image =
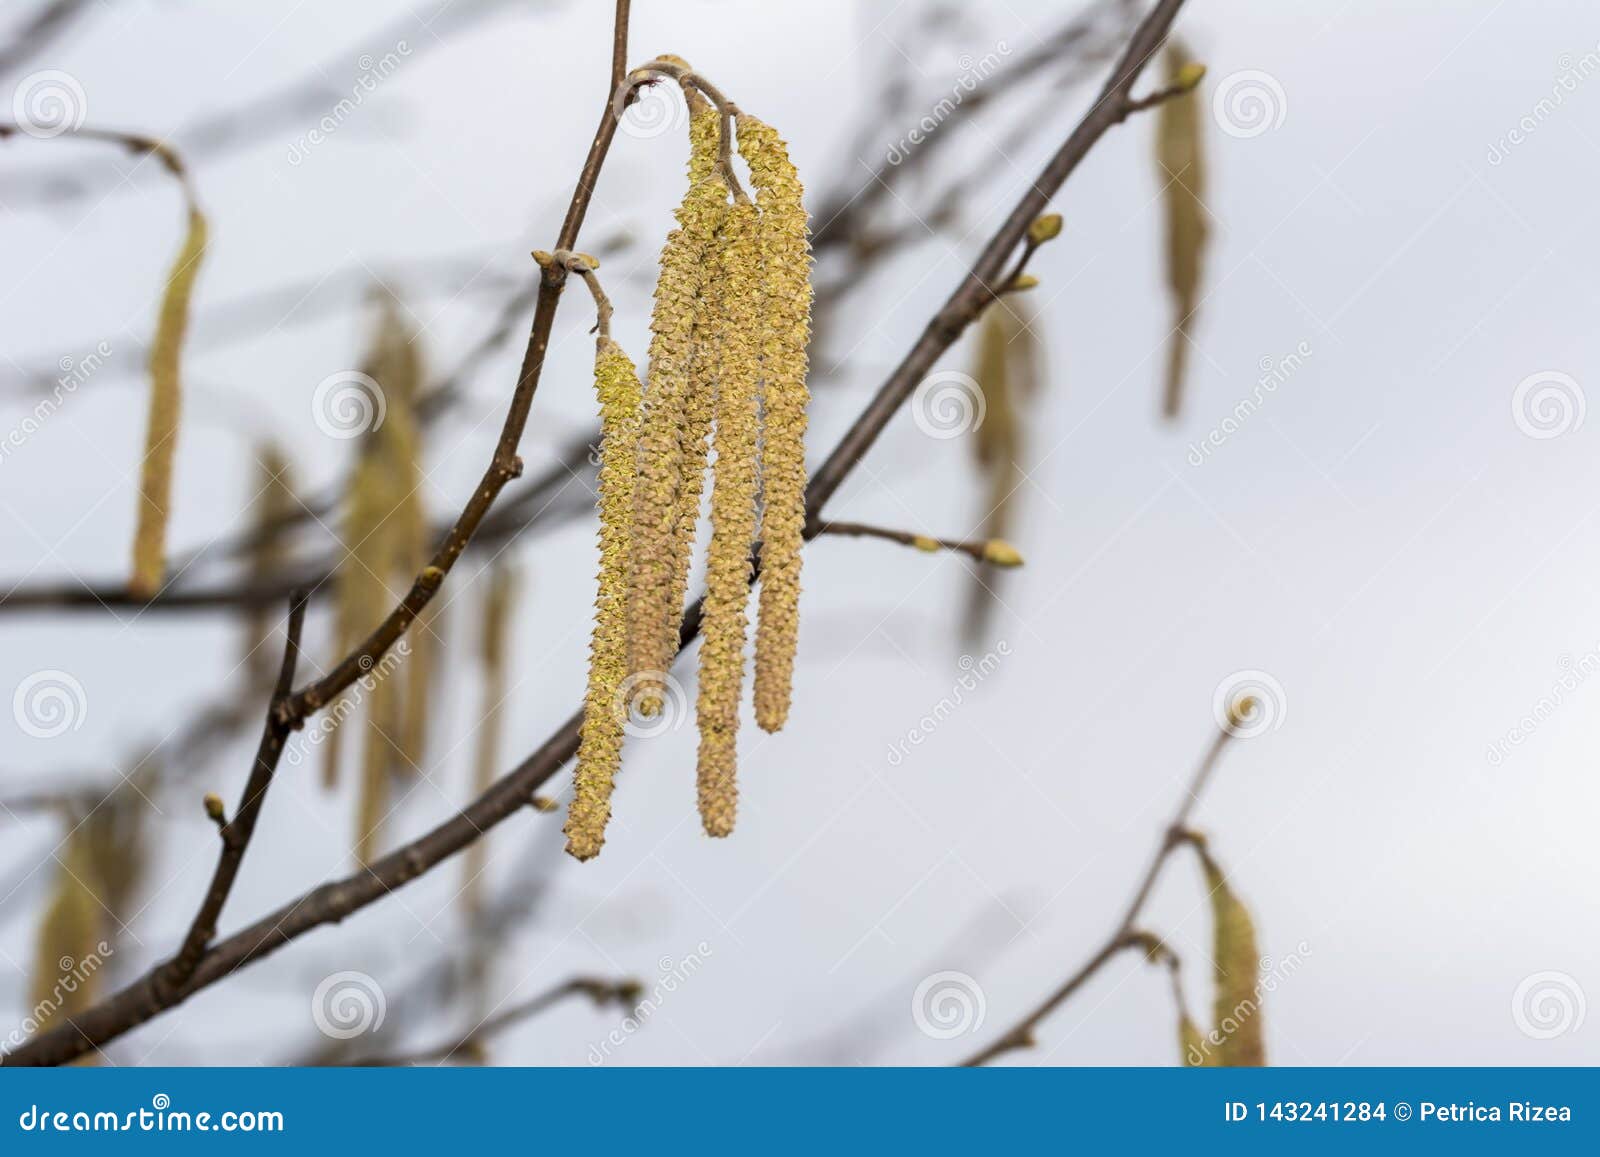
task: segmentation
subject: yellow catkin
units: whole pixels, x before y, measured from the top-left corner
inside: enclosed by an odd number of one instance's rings
[[[759,429],[759,387],[761,371],[762,268],[757,207],[747,202],[734,205],[721,235],[721,248],[712,271],[721,285],[716,406],[716,463],[711,505],[712,535],[710,543],[700,656],[697,718],[700,737],[697,774],[699,811],[706,834],[719,837],[731,834],[736,812],[736,746],[742,688],[752,550],[757,524]]]
[[[1040,363],[1037,335],[1024,306],[1008,299],[993,303],[983,314],[972,372],[981,392],[983,418],[974,431],[972,447],[985,480],[981,533],[987,539],[1004,541],[1015,523],[1017,499],[1024,474],[1025,434],[1029,422],[1028,405],[1039,389]],[[962,633],[969,646],[983,645],[988,638],[1000,586],[997,575],[973,573],[962,618]]]
[[[726,212],[727,186],[718,176],[692,184],[677,212],[679,226],[669,236],[662,252],[652,319],[648,378],[638,452],[628,636],[628,664],[633,673],[663,677],[677,653],[682,600],[692,543],[692,523],[684,533],[685,447],[691,438],[690,383],[693,362],[694,322],[705,280],[707,253]],[[638,706],[648,715],[660,710],[661,692],[645,682]]]
[[[683,405],[680,472],[676,519],[673,530],[671,570],[666,606],[682,609],[700,514],[716,394],[725,286],[716,271],[716,261],[726,245],[722,237],[725,215],[706,253],[706,274],[694,312],[689,359],[687,392]],[[720,115],[696,94],[691,94],[691,106],[697,109],[691,121],[690,179],[694,182],[712,181],[714,189],[723,186],[717,175]],[[668,648],[666,660],[653,660],[654,665],[643,669],[664,671],[676,652],[679,619],[675,609],[657,637],[657,646]],[[658,683],[646,680],[639,696],[642,713],[653,715],[659,711],[662,698]]]
[[[483,689],[476,743],[473,790],[478,796],[490,788],[498,768],[503,727],[501,705],[506,695],[506,661],[511,608],[516,593],[517,577],[507,564],[497,563],[491,570],[483,607],[480,647]],[[476,928],[483,917],[483,877],[487,862],[487,849],[490,833],[485,831],[466,850],[461,902],[469,928]]]
[[[269,442],[259,447],[256,453],[256,492],[251,503],[252,532],[247,559],[249,574],[260,579],[282,572],[288,560],[288,520],[296,506],[288,460],[277,445]],[[251,685],[257,689],[270,688],[277,677],[281,650],[271,645],[279,610],[274,606],[263,604],[251,608],[246,616],[245,663]]]
[[[93,887],[97,877],[87,830],[81,825],[68,838],[60,856],[49,902],[41,919],[36,942],[34,970],[30,986],[30,1006],[41,1029],[66,1020],[95,1003],[101,955],[99,947],[106,912]]]
[[[1260,1066],[1266,1063],[1258,981],[1260,960],[1253,920],[1203,842],[1194,842],[1201,861],[1212,904],[1214,979],[1214,1033],[1219,1042],[1214,1063],[1220,1066]]]
[[[336,650],[343,655],[378,624],[408,587],[426,559],[429,544],[421,481],[421,434],[414,407],[422,383],[423,370],[417,336],[392,298],[384,293],[376,332],[361,371],[376,381],[385,401],[384,420],[364,435],[347,490],[343,535],[347,556],[337,575]],[[363,806],[382,815],[388,776],[415,770],[422,758],[423,733],[416,717],[427,713],[426,683],[433,620],[421,617],[406,639],[404,663],[397,668],[392,660],[371,674],[374,684],[362,700],[370,724],[364,736]],[[337,782],[342,746],[339,732],[324,742],[324,783],[330,787]],[[372,827],[362,823],[357,835],[371,837]],[[388,719],[377,720],[381,706]]]
[[[186,238],[167,278],[149,358],[151,386],[144,453],[141,466],[140,491],[129,589],[134,596],[148,599],[159,591],[165,575],[165,540],[170,511],[181,404],[180,359],[188,324],[192,292],[207,245],[207,222],[201,211],[190,205]]]
[[[1174,308],[1174,332],[1169,342],[1163,409],[1165,416],[1175,418],[1180,408],[1187,361],[1190,328],[1198,303],[1203,261],[1210,232],[1203,201],[1206,191],[1201,109],[1198,97],[1191,91],[1164,101],[1158,109],[1156,137],[1158,179],[1163,183],[1168,281]],[[1192,77],[1187,51],[1177,40],[1171,40],[1166,53],[1168,82],[1179,86]]]
[[[784,142],[771,127],[748,115],[739,116],[737,134],[739,150],[749,166],[760,209],[758,240],[764,263],[762,348],[764,401],[762,568],[754,695],[758,725],[772,733],[787,721],[797,643],[806,478],[803,441],[807,420],[807,364],[812,300],[810,243],[802,187]]]
[[[586,698],[575,776],[574,793],[565,827],[568,852],[582,861],[599,853],[610,814],[610,800],[620,763],[627,706],[622,700],[627,670],[629,564],[641,390],[634,364],[614,341],[600,339],[594,371],[603,433],[598,487],[600,565]]]

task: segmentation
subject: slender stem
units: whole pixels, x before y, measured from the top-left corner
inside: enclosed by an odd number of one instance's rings
[[[347,1063],[354,1067],[392,1067],[445,1062],[462,1053],[472,1053],[476,1048],[502,1031],[524,1021],[572,996],[587,996],[598,1008],[613,1002],[624,1006],[640,997],[641,987],[635,980],[613,981],[579,977],[567,981],[486,1019],[471,1031],[450,1041],[405,1054],[362,1058]]]
[[[980,562],[994,564],[996,560],[989,555],[989,544],[987,540],[962,540],[943,538],[856,522],[823,520],[818,522],[818,534],[855,537],[873,537],[924,550],[943,549],[967,554]]]
[[[1188,819],[1210,781],[1218,761],[1233,735],[1223,728],[1217,734],[1187,785],[1176,812],[1164,830],[1156,850],[1120,922],[1107,940],[1095,954],[1016,1025],[996,1041],[962,1063],[966,1067],[980,1066],[1011,1051],[1032,1046],[1036,1027],[1076,992],[1106,964],[1121,952],[1134,946],[1148,946],[1150,938],[1136,931],[1135,925],[1172,852],[1185,842]]]
[[[156,972],[155,985],[158,992],[171,994],[188,981],[216,933],[216,927],[250,843],[289,730],[279,719],[279,707],[292,691],[308,600],[307,592],[297,591],[291,599],[284,654],[254,762],[233,818],[220,824],[221,852],[209,887],[180,948],[167,965]]]

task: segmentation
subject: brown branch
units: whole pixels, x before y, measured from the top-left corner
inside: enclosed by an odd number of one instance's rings
[[[407,39],[411,60],[448,43],[453,37],[510,5],[510,0],[437,0],[425,10],[402,16],[358,43],[343,45],[337,53],[317,62],[300,78],[284,86],[188,124],[180,135],[185,155],[195,162],[256,145],[278,133],[305,129],[350,92],[347,87],[330,83],[329,76],[344,76],[353,60],[366,53],[379,57]],[[129,186],[146,174],[141,166],[126,172],[115,165],[84,170],[80,167],[55,167],[36,173],[22,174],[0,183],[0,201],[13,210],[66,204],[79,199],[108,197]]]
[[[166,1008],[324,924],[336,923],[418,877],[530,803],[536,789],[555,775],[576,752],[582,718],[580,708],[536,751],[461,811],[417,839],[377,859],[358,874],[318,886],[212,947],[186,985],[165,1004],[152,1001],[150,973],[61,1026],[30,1040],[8,1059],[15,1064],[63,1064],[153,1018]],[[1126,117],[1130,88],[1153,53],[1159,48],[1183,0],[1160,0],[1139,26],[1096,103],[1082,119],[979,256],[976,264],[814,477],[807,491],[808,539],[818,534],[820,509],[864,455],[921,378],[982,311],[1007,260],[1030,226],[1101,135]],[[618,122],[617,101],[608,101],[556,249],[569,249],[585,213],[594,182]],[[538,322],[552,309],[561,285],[545,281],[529,353],[543,355]],[[701,604],[697,601],[685,614],[680,635],[686,642],[699,634]],[[526,413],[521,381],[511,417]],[[628,0],[619,0],[619,13],[625,18]]]
[[[214,795],[207,798],[208,811],[218,823],[222,848],[212,881],[177,954],[156,974],[154,986],[159,996],[172,993],[187,982],[216,933],[216,926],[251,841],[257,821],[290,729],[280,718],[279,709],[292,690],[308,599],[304,592],[297,592],[291,600],[283,659],[252,768],[232,820],[222,819],[220,799],[213,805]]]
[[[486,1041],[506,1029],[524,1021],[573,996],[586,996],[600,1009],[611,1003],[626,1007],[638,1000],[643,990],[639,982],[631,979],[615,981],[579,977],[567,981],[520,1004],[491,1016],[469,1032],[451,1041],[410,1053],[360,1058],[346,1063],[354,1067],[393,1067],[446,1062],[461,1053],[475,1060]]]
[[[996,1041],[962,1063],[966,1067],[981,1066],[1011,1051],[1031,1047],[1035,1042],[1034,1031],[1040,1023],[1075,993],[1106,964],[1123,950],[1137,946],[1149,948],[1151,940],[1148,934],[1136,931],[1135,925],[1171,854],[1186,842],[1188,819],[1210,780],[1223,751],[1232,737],[1232,732],[1224,728],[1219,731],[1186,787],[1178,808],[1164,831],[1155,853],[1119,924],[1102,947],[1085,963],[1016,1025]]]
[[[7,73],[34,56],[62,33],[87,5],[86,0],[48,0],[18,32],[12,42],[0,49],[0,74]]]

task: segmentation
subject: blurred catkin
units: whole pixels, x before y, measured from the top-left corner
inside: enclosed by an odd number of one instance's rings
[[[499,767],[502,727],[501,705],[507,694],[506,661],[511,613],[518,583],[516,573],[505,562],[497,562],[491,570],[483,603],[480,648],[483,691],[476,740],[473,792],[477,796],[488,790]],[[476,928],[483,915],[483,881],[490,832],[484,832],[468,846],[465,856],[461,903],[469,928]]]
[[[382,389],[386,404],[385,419],[363,437],[347,495],[343,532],[347,558],[337,575],[337,635],[339,652],[347,652],[381,620],[427,559],[427,516],[421,500],[421,435],[414,408],[423,372],[417,336],[390,295],[381,293],[378,325],[362,370]],[[364,864],[376,853],[380,826],[389,809],[390,783],[395,776],[412,773],[423,761],[421,722],[414,717],[426,714],[433,618],[420,616],[402,651],[366,676],[349,695],[354,704],[343,715],[365,711],[356,831],[357,857]],[[326,738],[324,776],[329,787],[337,780],[342,731]]]
[[[1228,1067],[1259,1066],[1266,1064],[1258,981],[1260,960],[1253,920],[1202,839],[1193,842],[1201,861],[1213,913],[1214,1009],[1214,1032],[1221,1041],[1217,1048],[1215,1064]]]
[[[257,447],[255,491],[250,507],[252,527],[246,565],[252,577],[262,579],[282,572],[289,559],[289,520],[297,505],[287,458],[276,443],[268,441]],[[265,604],[251,606],[246,615],[245,664],[251,686],[259,691],[271,688],[277,676],[280,656],[270,644],[279,609]]]
[[[1042,377],[1040,342],[1027,308],[1008,298],[991,303],[982,318],[972,372],[982,396],[982,418],[971,439],[977,464],[984,477],[982,535],[996,544],[993,555],[986,545],[986,561],[1003,566],[1021,564],[1013,549],[1006,554],[1006,540],[1016,520],[1016,502],[1024,472],[1028,408],[1040,392]],[[1002,579],[996,574],[973,571],[961,627],[968,646],[984,645]]]
[[[1209,230],[1205,206],[1206,178],[1200,101],[1193,90],[1164,100],[1157,110],[1156,146],[1157,176],[1162,183],[1165,214],[1167,277],[1174,308],[1174,330],[1169,342],[1163,409],[1165,417],[1175,418],[1180,410],[1186,370],[1190,330],[1198,303]],[[1192,76],[1189,51],[1180,41],[1171,39],[1166,50],[1167,83],[1181,86]]]
[[[641,388],[633,362],[609,336],[600,338],[594,373],[602,426],[601,459],[599,471],[600,565],[586,698],[575,776],[575,789],[565,828],[568,852],[582,861],[599,853],[610,814],[610,799],[620,764],[626,710],[624,685],[627,675],[629,560]]]
[[[736,746],[743,678],[752,548],[756,539],[759,435],[760,331],[765,300],[762,294],[762,258],[756,205],[743,201],[730,209],[712,272],[721,289],[714,295],[722,311],[714,326],[721,336],[716,377],[716,464],[711,506],[712,528],[702,629],[697,716],[700,737],[697,775],[699,811],[706,834],[719,837],[731,834],[736,812]]]
[[[728,189],[719,176],[692,184],[677,212],[678,223],[663,248],[652,316],[648,378],[638,450],[628,641],[628,665],[633,673],[662,679],[676,656],[683,597],[692,542],[692,523],[684,527],[686,445],[690,442],[690,402],[694,320],[705,281],[709,247],[725,215]],[[645,715],[660,711],[661,690],[646,684],[638,704]]]
[[[807,363],[812,301],[810,241],[802,187],[783,140],[770,126],[747,114],[738,118],[737,147],[749,166],[759,205],[758,244],[764,262],[762,346],[763,399],[765,414],[762,455],[763,516],[760,596],[754,697],[758,724],[770,733],[781,729],[788,717],[797,642],[806,481],[803,439],[807,421]]]
[[[165,539],[169,519],[181,405],[180,359],[188,325],[192,292],[207,245],[207,222],[202,212],[190,204],[186,237],[166,281],[148,363],[151,383],[144,453],[142,460],[130,593],[141,598],[150,598],[160,590],[165,574]]]
[[[34,967],[30,987],[31,1017],[43,1028],[58,1019],[67,1020],[95,1002],[101,965],[99,945],[106,910],[96,893],[97,876],[90,831],[80,823],[68,837],[58,859],[51,895],[41,919],[36,942]]]

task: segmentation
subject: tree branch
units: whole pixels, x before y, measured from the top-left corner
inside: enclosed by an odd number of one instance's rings
[[[1135,925],[1170,855],[1185,842],[1188,820],[1232,735],[1228,729],[1221,729],[1187,785],[1179,806],[1164,832],[1154,855],[1122,919],[1106,942],[1095,954],[1020,1022],[995,1042],[963,1062],[963,1067],[978,1067],[1013,1050],[1031,1047],[1035,1042],[1034,1031],[1040,1023],[1075,993],[1106,964],[1123,950],[1137,946],[1148,947],[1150,936],[1136,931]]]
[[[324,924],[336,923],[421,875],[530,803],[534,791],[557,773],[576,752],[582,718],[581,708],[532,754],[460,812],[417,839],[379,858],[358,874],[318,886],[214,946],[201,960],[189,982],[166,1005],[152,1002],[149,974],[76,1017],[26,1043],[9,1060],[16,1064],[55,1064],[67,1062],[153,1018],[167,1007]],[[993,297],[992,288],[1026,231],[1097,140],[1128,115],[1129,90],[1153,53],[1159,48],[1183,0],[1160,0],[1139,26],[1101,94],[983,250],[975,265],[813,478],[807,490],[808,539],[819,533],[821,508],[859,462],[921,378],[955,342]],[[556,248],[571,249],[604,155],[617,126],[620,100],[608,102]],[[529,355],[507,425],[524,418],[532,390],[523,390],[530,364],[536,377],[560,283],[547,279],[541,290]],[[701,604],[697,601],[685,614],[680,636],[686,641],[698,635]],[[322,692],[337,671],[298,694],[288,707],[303,710],[307,695]],[[389,624],[379,629],[357,655],[399,636]],[[395,614],[412,619],[411,594]],[[619,13],[625,18],[628,0],[619,0]],[[470,504],[461,521],[467,522],[474,509]]]
[[[233,818],[220,823],[221,852],[210,886],[178,952],[158,974],[154,983],[159,994],[170,994],[187,982],[215,934],[216,926],[252,838],[257,821],[290,729],[279,719],[279,708],[292,690],[308,599],[304,591],[293,595],[287,624],[285,651],[254,762]]]
[[[391,1056],[365,1057],[347,1063],[354,1067],[393,1067],[446,1062],[461,1053],[475,1060],[485,1042],[505,1029],[524,1021],[572,996],[585,995],[599,1008],[613,1002],[624,1007],[638,1000],[642,992],[640,982],[629,979],[615,981],[579,977],[567,981],[518,1005],[495,1014],[461,1037],[419,1051]]]

